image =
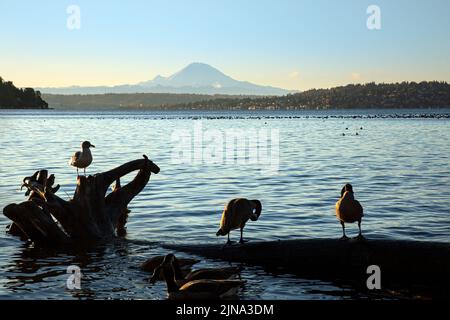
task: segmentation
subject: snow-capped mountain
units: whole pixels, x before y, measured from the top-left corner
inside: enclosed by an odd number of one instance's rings
[[[217,69],[207,64],[201,63],[192,63],[178,72],[168,77],[158,75],[152,80],[143,82],[133,85],[122,85],[107,87],[103,86],[87,87],[76,86],[59,88],[38,88],[42,93],[65,94],[92,94],[115,93],[178,93],[201,94],[221,94],[244,95],[283,95],[291,92],[284,89],[267,86],[262,86],[243,81],[236,80],[226,75]]]

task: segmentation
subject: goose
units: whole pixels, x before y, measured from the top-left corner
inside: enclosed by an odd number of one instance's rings
[[[168,255],[168,259],[172,259],[172,266],[174,274],[176,284],[181,286],[191,281],[198,280],[228,280],[235,279],[239,274],[242,269],[238,267],[209,268],[198,269],[194,271],[190,271],[182,270],[180,267],[176,257],[172,254],[173,255]],[[165,280],[164,276],[161,271],[162,269],[161,265],[154,269],[154,272],[151,278],[153,281],[160,280]]]
[[[345,223],[351,223],[358,222],[359,234],[357,239],[363,239],[361,228],[361,222],[363,215],[363,208],[359,202],[354,198],[353,188],[351,184],[346,184],[341,191],[341,197],[336,204],[336,215],[342,226],[343,234],[341,240],[349,240],[345,233]]]
[[[163,272],[167,287],[168,297],[171,300],[195,300],[199,299],[203,300],[208,299],[222,299],[228,297],[232,297],[236,295],[240,287],[246,282],[242,280],[217,280],[205,279],[189,281],[183,284],[178,284],[176,280],[173,265],[174,255],[168,254],[164,259],[160,266],[157,267],[154,274],[150,280],[150,283],[154,284],[157,280],[161,271]]]
[[[77,168],[77,177],[79,175],[78,171],[80,168],[84,169],[84,175],[86,175],[86,168],[91,164],[93,159],[92,154],[90,150],[91,147],[94,148],[96,147],[93,145],[88,141],[84,141],[81,146],[82,151],[78,151],[73,154],[69,162],[70,165]]]
[[[248,220],[257,221],[261,215],[262,207],[260,200],[250,200],[242,198],[237,198],[229,201],[224,210],[222,216],[220,224],[220,229],[217,231],[216,236],[223,236],[228,235],[228,239],[227,244],[231,244],[230,237],[230,232],[235,229],[240,228],[241,235],[239,243],[244,244],[243,235],[243,230]]]
[[[242,268],[236,267],[210,268],[204,268],[189,272],[188,274],[183,274],[183,271],[181,269],[177,259],[173,254],[173,257],[168,257],[172,259],[172,264],[174,273],[178,284],[183,284],[195,280],[205,279],[224,280],[231,279],[238,275]]]
[[[147,260],[140,265],[140,269],[148,272],[153,273],[156,268],[161,265],[161,264],[164,260],[165,256],[156,256]],[[200,260],[194,259],[184,258],[180,258],[182,259],[177,259],[177,262],[179,267],[185,275],[189,272],[192,266],[200,262]]]

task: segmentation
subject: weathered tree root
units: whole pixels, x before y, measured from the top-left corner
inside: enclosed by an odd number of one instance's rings
[[[38,245],[56,247],[69,245],[79,247],[84,247],[96,242],[114,237],[118,226],[124,229],[124,219],[123,215],[132,199],[141,192],[148,182],[152,172],[156,174],[161,170],[144,155],[144,159],[137,160],[129,162],[109,171],[86,177],[82,176],[78,177],[76,190],[72,199],[68,201],[62,199],[56,195],[60,185],[54,186],[55,178],[53,174],[49,176],[47,170],[37,171],[33,176],[24,178],[22,187],[27,187],[28,201],[18,204],[10,204],[3,209],[3,214],[14,222],[8,229],[12,233],[31,240]],[[111,183],[136,170],[140,170],[135,178],[128,184],[120,188],[116,188],[110,193],[106,195]]]

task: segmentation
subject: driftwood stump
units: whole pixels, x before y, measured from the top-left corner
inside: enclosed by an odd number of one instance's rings
[[[109,171],[86,177],[81,175],[77,179],[77,186],[73,198],[67,202],[56,195],[60,185],[54,187],[55,175],[49,175],[47,170],[37,171],[33,176],[24,178],[22,187],[26,187],[28,200],[19,204],[10,204],[3,209],[4,215],[14,222],[9,228],[9,232],[30,240],[39,245],[54,247],[66,246],[85,247],[99,241],[106,240],[116,236],[116,230],[118,226],[123,227],[123,215],[132,199],[141,192],[148,182],[152,172],[156,174],[160,171],[159,167],[152,162],[144,154],[144,159],[137,160],[129,162]],[[136,170],[140,171],[130,183],[122,187],[116,187],[111,193],[106,194],[113,181],[120,185],[119,179],[124,176]]]

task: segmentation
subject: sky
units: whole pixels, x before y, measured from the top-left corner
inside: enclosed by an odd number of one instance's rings
[[[352,83],[438,80],[450,81],[450,1],[446,0],[272,0],[177,0],[157,1],[45,0],[0,0],[0,76],[15,83],[19,87],[47,87],[131,84],[149,80],[160,74],[167,77],[193,62],[208,63],[235,79],[294,90],[304,90],[312,88],[325,88]],[[377,5],[380,10],[380,29],[370,30],[366,21],[372,16],[366,12],[370,5]],[[73,23],[73,11],[67,12],[72,4],[80,9],[79,29],[68,28],[68,20]]]

